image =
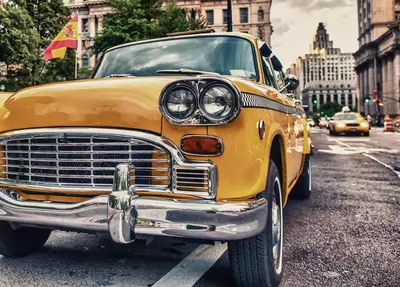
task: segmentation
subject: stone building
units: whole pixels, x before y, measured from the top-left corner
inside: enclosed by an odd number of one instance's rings
[[[328,102],[335,102],[353,109],[357,107],[357,101],[355,83],[356,76],[354,70],[354,59],[351,53],[342,53],[340,48],[335,48],[323,23],[319,23],[312,43],[310,46],[310,53],[297,58],[296,63],[291,65],[289,72],[298,76],[300,84],[298,89],[295,94],[302,99],[303,105],[309,112],[313,112],[322,105]]]
[[[399,25],[400,19],[400,0],[358,0],[359,49],[354,55],[356,62],[355,66],[357,75],[357,88],[360,99],[359,103],[361,112],[368,113],[381,121],[384,114],[396,115],[400,113],[400,29]]]
[[[89,0],[64,0],[64,4],[79,14],[79,32],[78,55],[78,62],[81,67],[93,68],[96,62],[95,56],[90,54],[88,47],[91,45],[90,39],[95,37],[102,29],[102,21],[105,14],[112,13],[111,9],[106,4],[107,1]],[[271,0],[233,0],[233,30],[251,34],[270,44],[271,40],[272,28],[270,18],[270,12]],[[177,0],[176,5],[183,8],[187,11],[189,18],[198,19],[202,16],[208,21],[208,25],[213,28],[216,32],[226,31],[227,25],[227,1],[201,0]],[[170,1],[164,0],[164,6]]]

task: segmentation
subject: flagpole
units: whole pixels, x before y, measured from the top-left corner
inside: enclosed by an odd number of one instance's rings
[[[75,59],[75,79],[77,79],[78,75],[78,55],[77,51],[78,51],[76,48]]]

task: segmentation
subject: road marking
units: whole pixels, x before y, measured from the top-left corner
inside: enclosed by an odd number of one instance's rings
[[[372,139],[362,138],[344,138],[339,140],[339,139],[332,138],[328,138],[328,141],[335,141],[352,142],[370,142],[371,140]]]
[[[387,168],[391,170],[400,178],[400,172],[396,171],[393,167],[387,164],[380,161],[376,158],[368,154],[362,154],[365,156],[379,163]]]
[[[392,171],[400,178],[400,172],[396,171],[393,167],[383,162],[382,162],[373,156],[366,153],[362,153],[362,155],[371,159],[375,161],[384,166]],[[342,142],[338,141],[336,142],[340,144],[341,144],[349,148],[351,147],[351,146]]]
[[[198,247],[182,261],[177,265],[163,277],[151,287],[192,287],[216,262],[225,252],[227,248],[226,244],[217,243],[213,246],[209,245],[201,245]]]

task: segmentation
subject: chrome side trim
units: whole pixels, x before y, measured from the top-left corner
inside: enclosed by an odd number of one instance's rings
[[[173,142],[164,137],[149,133],[129,130],[101,128],[40,128],[38,129],[32,129],[20,130],[4,133],[0,135],[0,146],[5,139],[11,138],[15,140],[21,139],[31,135],[36,137],[57,136],[61,137],[65,134],[74,134],[104,136],[129,137],[141,140],[167,151],[170,155],[170,163],[171,171],[174,165],[185,166],[189,168],[201,168],[209,170],[209,179],[217,180],[217,168],[209,161],[196,161],[188,160]],[[61,187],[54,184],[39,183],[18,181],[0,178],[0,186],[7,187],[11,187],[29,189],[29,188],[47,191],[83,191],[81,192],[98,191],[111,192],[110,188],[102,187],[101,184],[97,187],[91,187],[75,185]],[[188,195],[203,199],[214,199],[217,191],[217,186],[216,182],[210,183],[210,189],[205,193],[172,189],[171,179],[168,187],[158,186],[150,186],[152,187],[137,185],[135,191],[146,192],[172,193],[179,194]]]

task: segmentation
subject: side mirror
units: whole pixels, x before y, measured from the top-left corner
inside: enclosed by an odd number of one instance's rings
[[[284,80],[286,84],[287,85],[283,88],[288,90],[290,91],[293,91],[297,89],[299,85],[299,81],[297,77],[294,75],[290,74],[286,76]]]

